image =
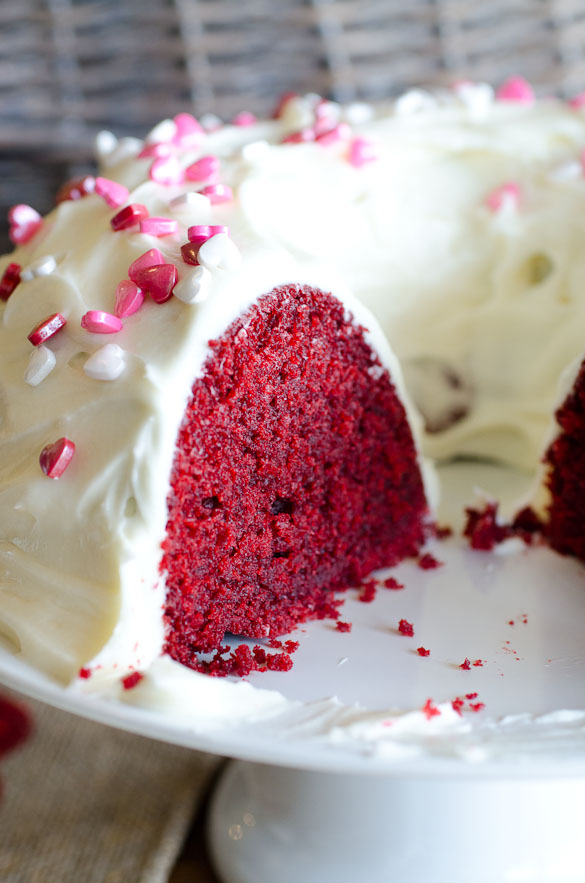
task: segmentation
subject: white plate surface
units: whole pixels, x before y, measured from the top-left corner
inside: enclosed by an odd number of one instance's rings
[[[0,681],[28,695],[83,716],[158,739],[249,760],[323,770],[435,775],[585,775],[585,567],[541,547],[504,555],[473,552],[457,537],[431,547],[444,566],[425,572],[409,561],[391,572],[406,585],[402,591],[379,589],[374,603],[359,603],[356,591],[349,591],[341,617],[353,624],[351,633],[339,633],[331,622],[312,622],[291,637],[300,641],[292,672],[251,675],[249,682],[257,688],[278,691],[298,705],[265,721],[224,722],[215,726],[196,726],[166,712],[133,706],[106,697],[82,695],[52,683],[0,648]],[[523,492],[527,478],[498,468],[475,464],[454,464],[441,470],[445,499],[441,520],[461,524],[462,501],[471,502],[474,484],[507,498]],[[440,715],[429,721],[419,711],[429,699],[444,709],[456,698],[475,693],[478,697],[466,701],[460,726],[442,728]],[[396,631],[401,618],[414,623],[414,638],[404,637]],[[393,711],[411,712],[408,726],[396,725]],[[458,666],[466,658],[484,663],[465,672]],[[432,651],[425,659],[415,651],[420,645]],[[480,712],[470,710],[471,701],[485,704]],[[383,718],[393,722],[380,737]],[[341,705],[321,701],[336,696]]]

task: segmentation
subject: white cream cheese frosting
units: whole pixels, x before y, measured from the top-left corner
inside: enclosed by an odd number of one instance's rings
[[[423,450],[434,458],[477,453],[535,466],[550,425],[558,377],[582,351],[584,260],[580,247],[585,225],[585,181],[574,167],[585,144],[585,115],[555,101],[529,106],[491,101],[481,108],[454,96],[432,98],[419,113],[413,101],[377,113],[330,107],[331,115],[353,129],[335,143],[280,143],[314,119],[315,99],[291,100],[280,119],[246,126],[223,126],[177,156],[183,169],[204,156],[219,156],[222,182],[233,188],[234,201],[213,205],[198,193],[201,183],[161,184],[148,179],[153,157],[137,158],[143,142],[101,137],[103,173],[130,188],[127,202],[144,204],[151,215],[177,219],[180,232],[162,238],[109,228],[113,210],[96,194],[58,205],[31,241],[0,261],[0,275],[12,260],[24,267],[52,266],[48,275],[29,272],[0,311],[0,632],[28,661],[65,681],[89,664],[96,679],[147,668],[161,653],[164,585],[158,569],[166,516],[166,498],[176,435],[194,378],[205,360],[208,344],[262,294],[283,283],[307,283],[333,292],[369,331],[371,343],[401,390],[401,373],[384,334],[403,367],[414,398],[432,425],[455,411],[460,418],[441,432],[424,433]],[[226,224],[242,259],[237,269],[210,267],[206,300],[188,304],[175,297],[160,306],[147,299],[140,312],[125,319],[121,333],[107,337],[84,330],[79,322],[87,310],[113,311],[116,288],[133,260],[152,247],[177,266],[181,282],[193,272],[179,255],[190,224]],[[24,381],[31,349],[26,336],[36,323],[55,311],[67,318],[67,328],[47,343],[56,363],[36,386]],[[77,451],[65,477],[50,482],[38,467],[40,449],[62,435],[74,439]],[[113,380],[97,380],[83,371],[87,360],[109,341],[121,347],[124,370]],[[489,194],[509,181],[518,185],[520,202],[493,212],[485,204]],[[348,161],[348,143],[359,136],[371,142],[377,158],[357,168]]]

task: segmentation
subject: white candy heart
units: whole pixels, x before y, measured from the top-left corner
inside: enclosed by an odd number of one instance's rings
[[[39,385],[51,372],[56,364],[56,358],[53,352],[47,346],[41,345],[34,349],[31,354],[27,368],[24,377],[26,383],[33,387]]]
[[[211,275],[208,269],[202,266],[198,266],[189,272],[177,283],[173,289],[173,295],[185,303],[200,303],[207,299],[209,292],[209,286]]]
[[[171,141],[177,133],[177,126],[173,119],[164,119],[153,128],[147,135],[145,139],[145,143],[148,144]]]
[[[225,270],[234,270],[238,268],[241,262],[241,254],[231,238],[225,233],[219,233],[205,241],[199,250],[197,258],[200,264],[210,270],[218,269]]]
[[[108,381],[117,379],[123,372],[125,365],[125,354],[123,349],[116,344],[106,344],[94,353],[84,364],[84,371],[87,376],[93,379]]]

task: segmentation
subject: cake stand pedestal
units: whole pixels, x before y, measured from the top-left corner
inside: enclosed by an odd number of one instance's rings
[[[290,769],[235,760],[228,765],[216,789],[210,810],[208,835],[212,860],[222,883],[355,883],[360,880],[401,881],[412,883],[576,883],[585,880],[585,851],[583,847],[583,818],[585,802],[585,778],[482,778],[444,779],[328,773]]]

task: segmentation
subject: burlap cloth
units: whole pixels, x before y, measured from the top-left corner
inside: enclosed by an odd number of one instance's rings
[[[26,744],[6,757],[0,767],[3,789],[0,805],[0,883],[167,883],[196,811],[218,761],[216,757],[160,743],[95,724],[29,700],[17,700],[31,711],[34,730]]]

